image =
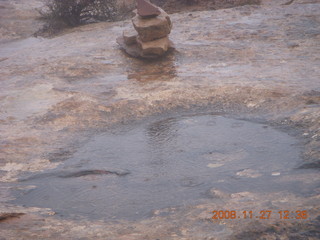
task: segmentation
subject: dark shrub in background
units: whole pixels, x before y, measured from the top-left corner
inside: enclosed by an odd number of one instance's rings
[[[58,32],[62,29],[68,27],[72,27],[92,22],[105,21],[111,21],[120,20],[129,17],[133,6],[125,5],[125,1],[113,0],[45,0],[47,5],[39,12],[46,23],[42,29],[38,31],[35,35],[49,36]],[[164,8],[169,13],[178,12],[186,10],[188,11],[199,10],[209,10],[233,7],[250,4],[259,4],[261,0],[152,0],[150,1]]]
[[[91,22],[104,21],[112,21],[116,19],[117,13],[117,7],[116,0],[47,0],[45,7],[40,11],[41,16],[46,22],[46,30],[52,31],[60,29],[67,27],[72,27]]]

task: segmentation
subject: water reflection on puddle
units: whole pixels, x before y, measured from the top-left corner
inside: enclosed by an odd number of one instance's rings
[[[287,191],[297,193],[300,186],[305,190],[313,188],[312,183],[307,184],[302,182],[290,181],[280,181],[281,177],[289,176],[300,171],[293,168],[302,160],[299,159],[300,149],[297,139],[265,125],[213,115],[203,115],[164,119],[150,123],[145,123],[135,126],[127,126],[95,136],[59,167],[53,171],[31,176],[19,184],[35,185],[36,188],[19,194],[16,203],[40,207],[50,207],[60,215],[69,216],[83,216],[96,219],[138,219],[150,216],[154,210],[172,206],[179,206],[191,204],[201,201],[216,201],[210,198],[208,191],[213,188],[228,192],[238,192],[245,191],[258,192]]]
[[[128,67],[127,72],[129,81],[131,78],[140,82],[157,81],[167,81],[172,79],[177,76],[176,63],[176,55],[171,52],[165,56],[165,60],[138,60],[136,59],[133,61],[128,62]]]

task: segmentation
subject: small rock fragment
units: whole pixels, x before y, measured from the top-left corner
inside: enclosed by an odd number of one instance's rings
[[[222,199],[226,199],[230,198],[230,194],[217,189],[213,189],[215,188],[211,189],[210,190],[210,195],[214,198]]]
[[[282,174],[279,172],[272,172],[272,174],[270,175],[275,176],[280,176]]]
[[[223,166],[225,164],[217,163],[210,163],[206,166],[210,168],[215,168]]]
[[[262,175],[258,172],[252,169],[246,169],[239,171],[235,174],[238,176],[244,177],[253,178],[261,177]]]

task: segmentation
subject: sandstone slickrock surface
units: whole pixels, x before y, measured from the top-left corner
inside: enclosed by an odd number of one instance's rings
[[[176,14],[170,15],[171,20],[180,24],[170,35],[176,46],[177,52],[159,61],[142,61],[130,58],[119,51],[114,39],[132,26],[130,21],[92,24],[67,31],[50,39],[30,38],[0,44],[0,213],[14,216],[20,217],[1,220],[0,237],[8,240],[25,239],[68,239],[153,240],[158,239],[181,240],[278,239],[319,239],[320,220],[319,196],[319,185],[307,191],[305,186],[319,182],[319,172],[313,171],[320,166],[320,61],[319,57],[320,45],[320,0],[295,0],[291,5],[283,5],[290,0],[262,0],[262,5],[219,10]],[[302,189],[304,193],[253,191],[232,193],[220,188],[208,189],[203,202],[154,210],[145,220],[129,221],[123,220],[106,222],[101,220],[81,218],[69,219],[51,209],[37,206],[29,207],[9,202],[15,198],[11,191],[19,187],[23,192],[34,191],[33,186],[20,184],[17,180],[26,174],[35,174],[61,166],[93,135],[103,133],[123,124],[143,121],[150,116],[180,112],[222,113],[239,118],[263,122],[269,127],[287,131],[301,141],[301,153],[306,171],[291,178],[284,173],[265,177],[276,178],[278,184],[295,180],[294,189]],[[212,219],[211,211],[219,209],[257,212],[271,207],[274,211],[306,209],[309,214],[308,219],[302,220],[295,219],[281,220],[273,214],[271,219],[224,219]],[[82,182],[88,185],[88,191],[100,191],[93,188],[93,179],[87,179]],[[229,177],[238,182],[245,177],[235,174]],[[226,158],[220,152],[216,157]],[[20,0],[24,5],[28,1]],[[157,165],[154,172],[159,172]],[[240,175],[253,174],[246,172]],[[237,157],[229,154],[229,158]]]
[[[10,0],[2,0],[0,3],[0,43],[14,39],[19,39],[29,37],[35,32],[41,28],[43,24],[39,19],[40,15],[38,11],[36,10],[44,5],[44,1],[40,0],[23,1],[19,0],[18,1]]]
[[[161,9],[147,1],[143,0],[138,0],[137,10],[134,11],[136,15],[132,19],[133,26],[137,33],[135,34],[132,28],[128,30],[131,33],[124,32],[123,37],[117,38],[118,44],[130,55],[135,57],[150,58],[157,58],[164,55],[168,50],[169,48],[174,46],[168,38],[172,28],[172,24],[169,15]]]

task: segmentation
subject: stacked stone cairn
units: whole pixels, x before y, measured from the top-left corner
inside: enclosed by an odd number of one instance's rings
[[[137,0],[137,8],[138,9],[134,10],[135,15],[132,19],[134,29],[126,30],[123,32],[123,36],[118,38],[117,41],[120,46],[125,52],[134,57],[145,58],[157,58],[163,56],[173,45],[167,36],[170,34],[172,28],[172,24],[169,16],[165,11],[146,0]]]

